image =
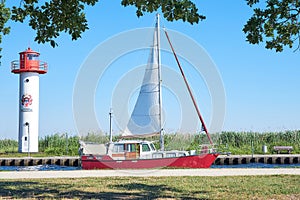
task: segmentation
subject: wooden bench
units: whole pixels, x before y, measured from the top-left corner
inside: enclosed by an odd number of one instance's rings
[[[273,150],[274,148],[274,151],[278,152],[276,153],[278,154],[283,151],[287,151],[288,154],[290,154],[293,149],[293,146],[274,146]]]

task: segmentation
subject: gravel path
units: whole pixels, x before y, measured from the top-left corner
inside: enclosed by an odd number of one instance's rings
[[[0,172],[0,179],[25,179],[48,178],[73,178],[96,177],[124,177],[129,176],[140,177],[144,177],[175,176],[229,176],[268,175],[278,175],[283,174],[296,175],[300,175],[300,168],[278,168],[274,169],[258,168],[247,168],[249,169],[242,168],[238,168],[232,169],[172,169],[150,170],[85,170],[63,171],[20,171]]]

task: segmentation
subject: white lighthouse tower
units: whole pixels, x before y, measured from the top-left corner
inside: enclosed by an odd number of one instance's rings
[[[19,85],[20,83],[19,94],[19,146],[18,148],[19,152],[38,152],[38,144],[39,122],[39,74],[43,74],[47,73],[47,63],[43,62],[39,60],[39,53],[32,50],[29,48],[24,51],[19,53],[20,55],[19,61],[17,60],[11,62],[11,71],[16,74],[20,74],[20,78]]]

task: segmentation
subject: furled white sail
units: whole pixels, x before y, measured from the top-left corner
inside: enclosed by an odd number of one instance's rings
[[[151,48],[148,62],[146,67],[144,76],[141,88],[134,108],[126,128],[121,136],[125,137],[132,137],[149,136],[159,134],[161,129],[160,106],[161,108],[160,95],[160,68],[159,36],[159,25],[157,20],[154,32],[153,41],[153,45]]]

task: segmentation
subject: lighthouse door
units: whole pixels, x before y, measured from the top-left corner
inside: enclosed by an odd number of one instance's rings
[[[29,144],[28,138],[29,139],[27,135],[26,135],[22,137],[22,142],[23,150],[21,151],[26,152],[27,152],[29,147],[28,143]]]

